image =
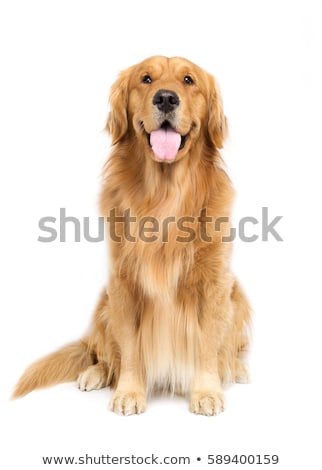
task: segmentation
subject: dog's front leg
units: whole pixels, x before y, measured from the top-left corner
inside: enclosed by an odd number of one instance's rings
[[[135,356],[135,346],[129,342],[126,347],[124,344],[121,350],[121,367],[119,381],[115,392],[110,404],[110,410],[122,415],[126,415],[139,414],[145,411],[146,407],[146,393],[144,385],[138,371],[137,362]]]
[[[110,404],[110,409],[118,414],[123,415],[139,414],[145,411],[146,407],[146,390],[139,361],[137,342],[136,312],[137,306],[131,294],[122,283],[111,282],[111,288],[109,293],[111,304],[111,325],[114,338],[119,347],[121,358],[120,374],[116,389]]]
[[[203,305],[200,320],[199,343],[199,352],[195,375],[191,388],[190,407],[190,411],[195,413],[209,416],[219,414],[224,408],[224,399],[221,386],[221,382],[218,369],[218,354],[222,343],[223,337],[231,316],[231,304],[230,300],[229,289],[222,290],[213,283],[206,287],[206,299]]]

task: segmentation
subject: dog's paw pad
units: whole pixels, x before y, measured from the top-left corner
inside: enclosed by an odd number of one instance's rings
[[[140,414],[144,412],[146,408],[146,399],[144,393],[128,392],[116,392],[112,399],[110,404],[109,409],[120,415],[128,416],[134,414]]]
[[[221,392],[216,393],[212,392],[196,392],[192,394],[190,405],[190,411],[194,413],[209,416],[213,416],[218,414],[224,410],[224,398]]]

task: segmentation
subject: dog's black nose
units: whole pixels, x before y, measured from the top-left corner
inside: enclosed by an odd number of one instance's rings
[[[153,105],[157,106],[157,108],[165,113],[171,112],[172,111],[179,105],[180,101],[178,96],[174,91],[161,89],[154,95],[153,100]]]

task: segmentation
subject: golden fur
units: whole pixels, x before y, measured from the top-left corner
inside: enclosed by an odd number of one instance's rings
[[[110,92],[110,110],[106,128],[112,136],[113,149],[104,170],[104,179],[100,202],[101,214],[107,217],[114,209],[117,216],[122,216],[127,208],[136,219],[131,226],[131,234],[137,242],[127,240],[124,224],[116,223],[116,234],[120,239],[110,240],[112,269],[108,287],[102,294],[87,337],[52,354],[31,366],[20,380],[14,393],[15,397],[21,396],[36,388],[60,382],[77,380],[80,390],[92,390],[110,385],[116,389],[110,405],[111,410],[124,415],[144,412],[147,394],[156,389],[189,395],[191,412],[212,416],[223,410],[222,382],[247,381],[247,375],[242,356],[248,345],[247,329],[250,319],[250,309],[240,286],[230,271],[231,243],[221,241],[229,232],[228,218],[214,233],[210,243],[200,235],[200,227],[206,223],[199,214],[206,209],[207,218],[229,217],[233,194],[231,183],[224,170],[218,149],[222,147],[227,127],[218,84],[212,76],[189,61],[178,57],[168,58],[159,56],[150,58],[122,72]],[[171,124],[181,136],[187,136],[185,144],[172,162],[160,161],[151,150],[147,136],[161,125],[160,115],[152,101],[158,90],[172,90],[180,99],[180,103],[170,117]],[[167,225],[167,241],[159,237],[151,243],[142,240],[142,227],[139,222],[144,217],[153,217],[161,223],[169,216],[179,218],[183,216],[192,218],[189,226],[196,235],[193,240],[178,241],[179,227],[172,222]]]

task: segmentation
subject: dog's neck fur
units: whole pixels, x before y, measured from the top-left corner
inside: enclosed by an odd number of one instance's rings
[[[221,160],[219,154],[214,150],[211,155],[209,149],[195,149],[181,159],[170,164],[155,161],[143,153],[138,142],[134,142],[130,147],[128,143],[120,144],[115,152],[111,154],[104,172],[105,180],[101,197],[101,209],[102,215],[106,215],[113,208],[124,210],[130,208],[133,215],[142,216],[166,217],[171,216],[198,216],[201,210],[206,206],[208,201],[219,188],[214,187],[219,182],[216,173],[223,172],[220,168]],[[138,205],[133,207],[133,201]],[[140,187],[140,194],[136,193]],[[134,192],[136,197],[132,197]],[[123,148],[123,152],[119,151]]]
[[[131,216],[136,218],[136,222],[131,225],[131,232],[137,242],[127,242],[121,228],[118,234],[123,240],[122,244],[112,244],[112,255],[115,271],[135,282],[139,281],[145,292],[152,286],[162,292],[175,290],[180,278],[188,272],[193,261],[197,247],[203,245],[201,241],[185,243],[177,243],[178,230],[175,223],[168,224],[167,243],[163,243],[159,232],[157,243],[147,243],[142,241],[139,235],[139,222],[144,217],[152,217],[158,220],[161,230],[164,220],[173,216],[177,222],[180,217],[192,217],[196,220],[194,227],[198,235],[199,229],[197,220],[203,208],[207,207],[207,215],[215,217],[229,216],[230,205],[232,193],[230,182],[226,174],[220,166],[220,156],[204,149],[195,149],[178,161],[170,164],[156,162],[142,152],[137,141],[133,144],[126,143],[118,145],[111,155],[106,168],[106,176],[101,197],[101,210],[103,216],[108,216],[110,211],[115,209],[118,215],[123,215],[126,210],[130,209]],[[149,282],[150,278],[158,276],[153,282]],[[128,258],[132,260],[131,267],[127,262]],[[175,259],[176,267],[172,266]],[[154,290],[153,295],[158,294]]]

